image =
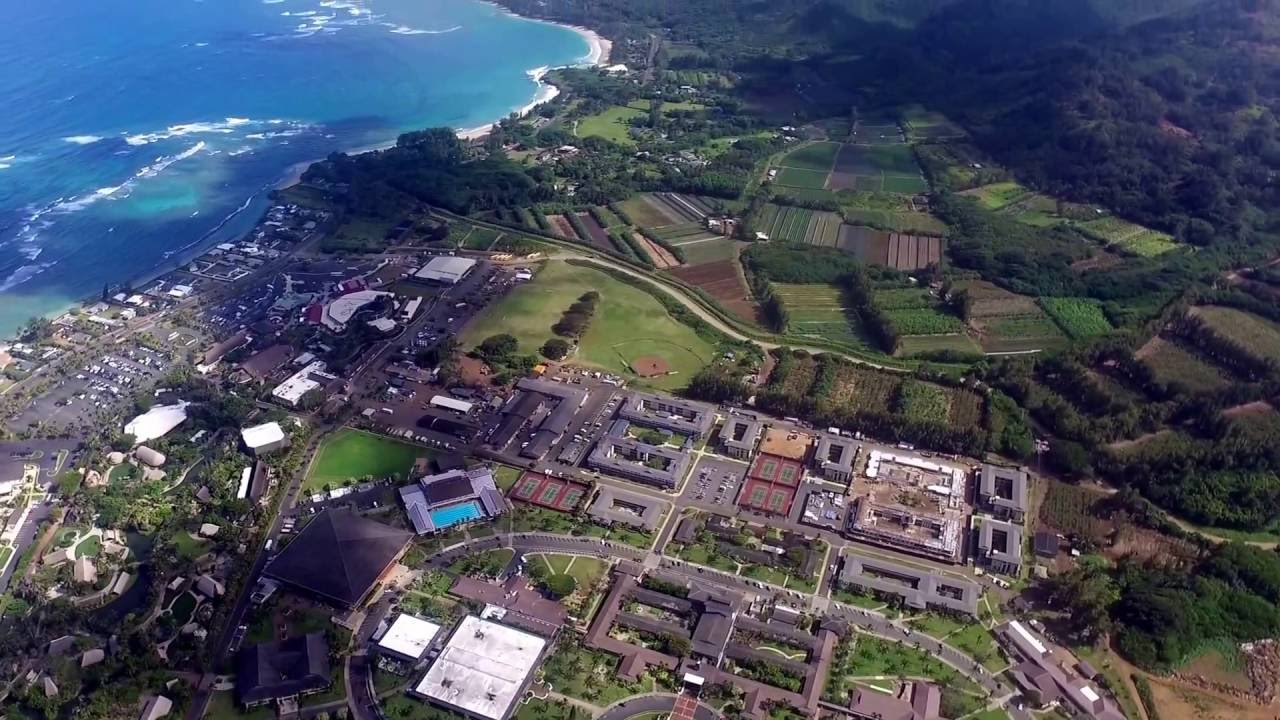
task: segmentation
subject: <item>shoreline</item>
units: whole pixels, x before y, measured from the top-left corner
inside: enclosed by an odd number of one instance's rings
[[[572,67],[604,67],[608,62],[612,52],[612,42],[589,28],[522,16],[491,0],[475,0],[495,8],[499,13],[525,21],[547,24],[571,30],[587,41],[588,53],[572,63],[553,67],[544,65],[525,72],[538,86],[532,100],[510,111],[524,117],[540,104],[550,101],[560,94],[559,88],[544,81],[545,75],[553,69]],[[221,227],[216,227],[184,248],[180,248],[151,267],[129,277],[126,282],[130,285],[148,284],[171,272],[178,270],[207,251],[204,240],[209,235],[216,233]],[[291,164],[285,168],[279,180],[269,183],[247,199],[243,208],[229,216],[226,221],[231,220],[250,205],[261,194],[286,189],[300,183],[302,175],[316,162],[322,162],[324,157]],[[470,141],[484,139],[504,116],[492,122],[472,128],[459,129],[455,132],[460,139]],[[394,146],[396,141],[391,141],[345,150],[335,150],[350,155],[357,155],[384,150]],[[97,296],[91,295],[78,300],[71,300],[64,309],[47,313],[44,317],[53,318],[94,301]],[[15,340],[16,334],[3,339]]]
[[[585,27],[554,22],[546,20],[521,16],[491,0],[476,0],[483,4],[492,6],[503,14],[529,22],[538,22],[571,30],[586,40],[588,45],[588,53],[571,65],[537,67],[525,72],[538,86],[532,99],[527,103],[510,111],[523,118],[533,111],[538,105],[552,100],[560,94],[560,89],[542,79],[552,70],[567,67],[602,67],[608,64],[612,51],[612,42],[595,31]],[[302,176],[311,165],[324,159],[320,158],[315,160],[303,161],[289,166],[279,181],[272,186],[274,190],[282,190],[300,183]],[[503,118],[499,118],[491,122],[475,127],[456,130],[456,136],[463,140],[471,141],[484,139]],[[384,150],[394,146],[395,139],[387,142],[340,151],[348,155],[357,155]]]

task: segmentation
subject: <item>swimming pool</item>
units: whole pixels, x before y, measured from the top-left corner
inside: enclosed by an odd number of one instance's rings
[[[478,503],[473,500],[435,509],[429,512],[432,522],[436,528],[445,528],[456,524],[468,522],[482,517],[482,513]]]

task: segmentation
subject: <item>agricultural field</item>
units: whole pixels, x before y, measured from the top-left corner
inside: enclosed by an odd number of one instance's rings
[[[1108,524],[1099,518],[1094,506],[1106,498],[1104,494],[1084,487],[1047,479],[1046,494],[1039,511],[1039,517],[1042,523],[1064,535],[1088,538],[1097,543],[1104,541],[1110,530]]]
[[[894,403],[894,412],[913,420],[938,420],[947,416],[950,405],[949,396],[943,387],[912,379],[903,382],[899,387]]]
[[[764,206],[757,224],[757,228],[768,235],[770,239],[788,242],[804,243],[834,248],[838,242],[841,223],[840,217],[834,213],[769,204]]]
[[[1180,246],[1171,236],[1113,216],[1081,223],[1077,226],[1087,235],[1126,254],[1144,257],[1153,257],[1176,249]]]
[[[844,145],[840,150],[827,185],[831,190],[881,191],[908,194],[925,193],[928,189],[910,146],[902,145]]]
[[[1032,191],[1015,182],[1007,181],[987,185],[963,192],[965,196],[974,198],[984,207],[990,210],[999,210],[1020,201],[1031,195]]]
[[[882,265],[901,270],[915,270],[924,268],[941,261],[944,244],[943,238],[931,236],[887,232],[867,227],[845,224],[840,226],[836,247],[868,263]]]
[[[573,240],[585,240],[578,236],[572,225],[564,215],[556,214],[546,215],[547,220],[555,234],[566,239]]]
[[[1113,328],[1102,312],[1101,305],[1097,300],[1085,298],[1066,298],[1042,297],[1038,301],[1048,315],[1056,322],[1069,337],[1080,340],[1112,332]]]
[[[737,255],[736,241],[728,238],[703,236],[699,238],[685,241],[679,244],[680,250],[685,254],[685,264],[692,266],[728,261],[733,263]]]
[[[967,334],[936,334],[934,335],[901,336],[894,354],[897,357],[909,357],[923,353],[947,351],[974,355],[983,353],[984,349]]]
[[[870,120],[861,120],[850,134],[850,142],[862,145],[901,145],[905,143],[902,129],[897,123],[887,122],[880,119],[872,119]]]
[[[917,105],[905,108],[902,112],[902,121],[906,134],[912,139],[926,139],[933,140],[960,137],[964,136],[964,131],[940,113],[929,111]]]
[[[837,286],[809,284],[788,284],[774,283],[771,290],[783,300],[789,315],[788,333],[794,335],[826,339],[832,341],[860,345],[867,344],[857,313],[844,305],[841,291]]]
[[[900,335],[908,336],[919,335],[945,335],[963,333],[964,325],[957,317],[943,313],[933,308],[905,308],[903,309],[886,311],[886,315],[890,323]]]
[[[674,276],[703,290],[734,315],[747,322],[759,324],[759,308],[746,285],[741,269],[735,258],[736,253],[730,240],[714,242],[726,244],[730,254],[726,259],[694,262],[692,250],[713,244],[709,242],[683,247],[689,264],[669,270]]]
[[[1197,355],[1175,343],[1157,336],[1153,338],[1135,353],[1135,357],[1150,367],[1157,381],[1164,383],[1178,383],[1192,392],[1207,392],[1216,390],[1226,386],[1228,381],[1223,372]]]
[[[857,365],[840,363],[836,366],[830,384],[823,388],[814,387],[819,362],[811,357],[795,358],[787,363],[784,376],[784,364],[779,363],[770,379],[770,386],[780,382],[783,393],[797,397],[809,396],[818,402],[820,408],[874,408],[893,409],[898,408],[903,383],[918,382],[910,378]],[[982,420],[983,402],[978,395],[969,391],[928,384],[946,396],[946,411],[933,419],[961,427],[978,425]],[[934,409],[942,408],[939,402]]]
[[[658,300],[648,293],[619,281],[599,270],[562,261],[548,261],[536,274],[534,280],[520,285],[498,302],[486,308],[468,325],[459,339],[463,350],[469,350],[491,335],[508,333],[517,338],[520,352],[534,352],[553,336],[551,329],[566,308],[585,292],[596,289],[601,295],[597,311],[572,358],[575,363],[629,375],[632,361],[639,357],[655,356],[665,360],[671,369],[671,374],[645,379],[644,383],[660,389],[678,389],[714,356],[715,348],[690,328],[671,317]]]
[[[1193,308],[1189,311],[1191,315],[1201,319],[1217,335],[1236,344],[1258,358],[1280,361],[1280,325],[1274,322],[1256,315],[1229,307],[1207,305]]]
[[[816,142],[802,146],[782,157],[776,164],[781,168],[785,168],[821,172],[824,176],[831,171],[841,147],[840,143],[826,142]]]
[[[323,442],[308,471],[303,487],[304,492],[317,492],[326,485],[341,486],[350,481],[362,481],[367,478],[395,477],[405,480],[417,458],[431,455],[431,451],[427,448],[358,430],[344,428],[328,438]]]
[[[969,326],[976,334],[983,351],[989,353],[1011,353],[1060,348],[1067,343],[1067,339],[1057,324],[1051,320],[1033,298],[1012,293],[985,280],[960,281],[951,287],[952,293],[963,293],[966,298],[965,311]]]
[[[577,219],[586,230],[588,235],[585,239],[595,246],[604,249],[610,249],[612,246],[607,230],[597,222],[593,216],[587,212],[578,212],[576,215]]]
[[[928,203],[919,201],[916,197],[883,192],[842,191],[838,197],[840,211],[846,222],[856,225],[864,225],[891,232],[918,233],[928,235],[944,236],[948,230],[946,225],[929,213]]]
[[[778,185],[795,188],[814,190],[823,190],[826,186],[828,173],[824,171],[787,167],[780,168],[774,182]]]

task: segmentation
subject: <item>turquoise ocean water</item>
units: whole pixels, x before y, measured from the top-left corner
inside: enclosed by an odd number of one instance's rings
[[[30,316],[54,312],[83,297],[173,263],[189,252],[247,231],[259,217],[268,191],[292,165],[340,151],[388,142],[403,130],[440,125],[472,129],[529,103],[538,91],[531,69],[576,63],[589,53],[587,42],[572,30],[512,17],[494,6],[470,0],[43,0],[11,4],[0,28],[0,178],[0,335],[8,334]]]

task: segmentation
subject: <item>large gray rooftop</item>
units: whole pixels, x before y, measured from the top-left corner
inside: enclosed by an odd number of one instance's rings
[[[637,392],[629,395],[620,408],[619,416],[640,425],[657,428],[684,435],[703,437],[710,431],[715,421],[714,409],[711,405],[669,396]]]
[[[845,552],[839,578],[842,585],[868,591],[897,595],[902,598],[907,606],[916,609],[935,607],[976,616],[981,589],[977,584],[913,565],[885,558],[863,555],[853,552]]]

